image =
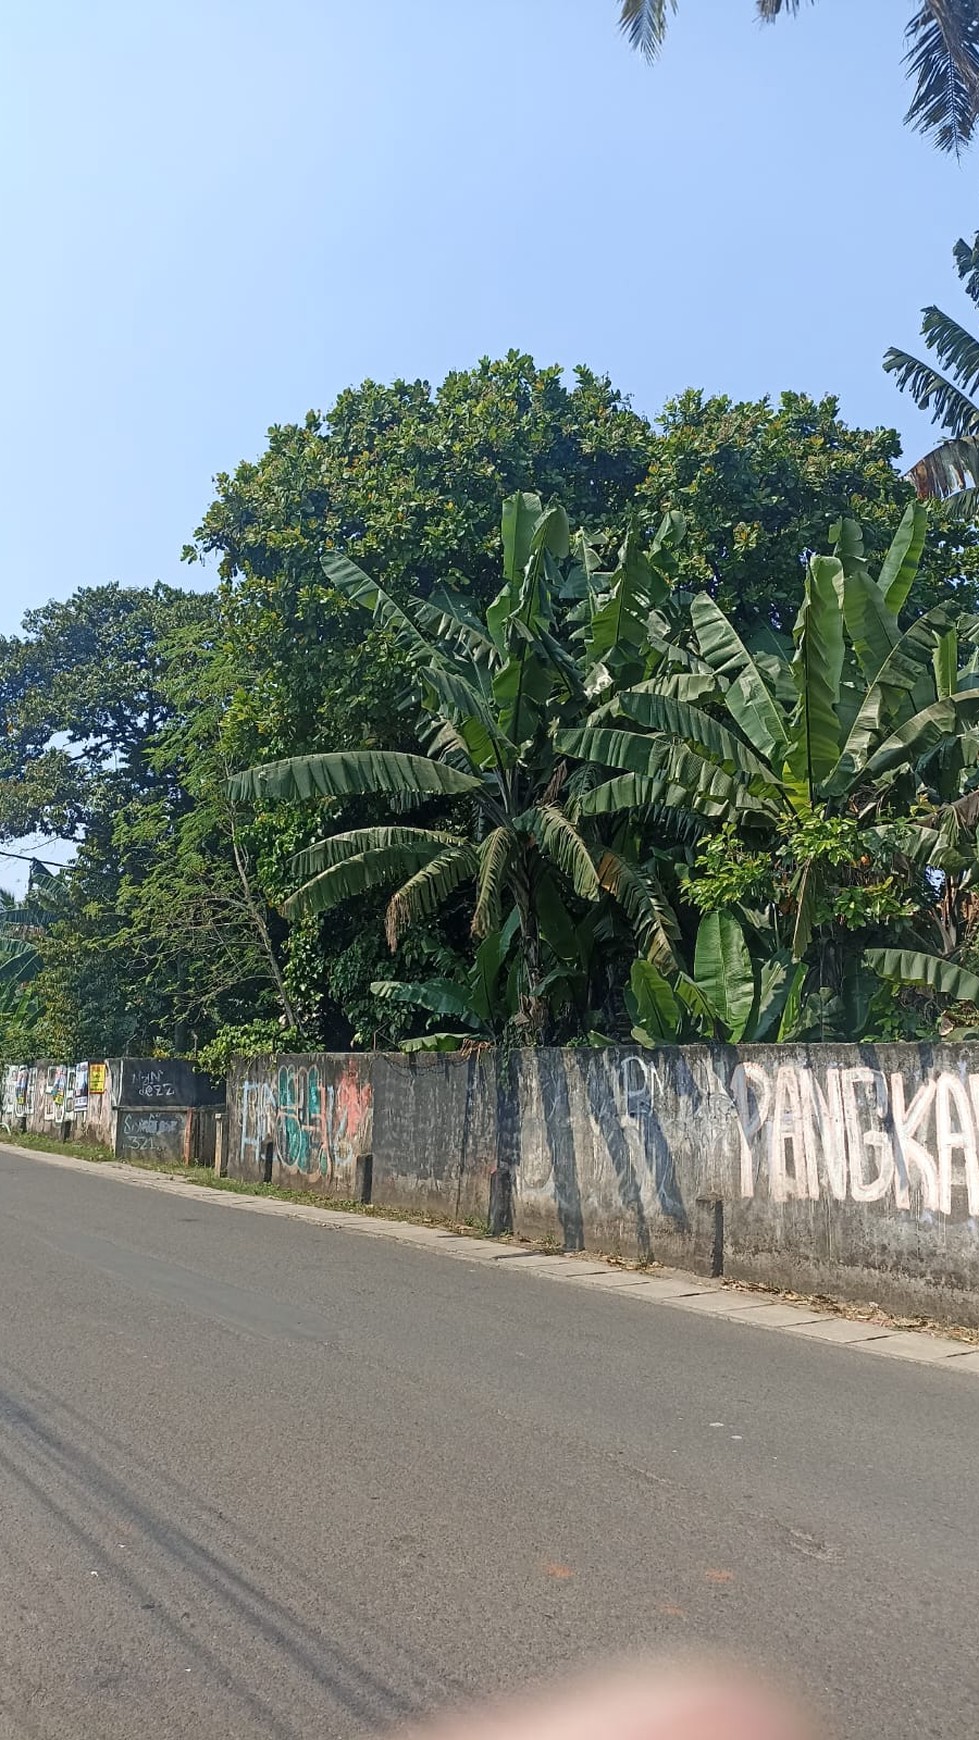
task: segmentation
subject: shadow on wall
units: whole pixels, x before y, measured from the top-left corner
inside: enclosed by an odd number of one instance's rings
[[[552,1239],[568,1252],[590,1249],[812,1291],[839,1291],[932,1315],[979,1323],[979,1046],[617,1048],[435,1054],[262,1060],[237,1079],[231,1098],[232,1156],[241,1176],[261,1176],[262,1155],[274,1155],[277,1180],[353,1195],[352,1166],[367,1164],[376,1203],[457,1219],[473,1218],[527,1237]]]
[[[668,1071],[670,1097],[686,1096],[693,1116],[703,1095],[680,1051],[652,1066],[648,1055],[571,1049],[524,1053],[520,1060],[517,1094],[521,1134],[515,1184],[517,1229],[557,1236],[566,1252],[578,1251],[602,1238],[603,1248],[648,1261],[661,1243],[689,1242],[692,1230],[673,1145],[660,1114],[664,1070]]]

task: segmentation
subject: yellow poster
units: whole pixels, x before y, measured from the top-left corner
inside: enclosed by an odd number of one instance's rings
[[[89,1067],[88,1077],[89,1095],[105,1093],[106,1088],[106,1065],[102,1063],[92,1063]]]

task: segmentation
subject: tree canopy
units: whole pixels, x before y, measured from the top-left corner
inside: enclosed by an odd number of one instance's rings
[[[737,864],[723,811],[684,801],[654,848],[638,815],[572,810],[553,731],[599,728],[593,713],[642,682],[665,682],[672,697],[722,715],[727,694],[692,632],[691,602],[709,601],[750,656],[786,679],[798,606],[811,558],[831,548],[838,523],[860,522],[863,562],[876,572],[915,493],[899,475],[895,432],[850,428],[835,401],[790,394],[746,404],[692,390],[650,421],[608,380],[582,367],[571,378],[516,351],[442,382],[364,383],[300,425],[272,429],[265,453],[222,478],[188,555],[218,561],[216,592],[100,586],[29,614],[22,633],[0,643],[0,836],[57,835],[76,844],[29,983],[35,1046],[56,1051],[210,1047],[223,1059],[238,1045],[389,1043],[425,1038],[406,986],[454,984],[454,1014],[478,1033],[523,1007],[531,1031],[617,1031],[630,958],[644,958],[630,1020],[649,1032],[635,1011],[661,967],[634,926],[656,910],[675,915],[674,970],[695,985],[701,911],[683,876],[710,887],[711,851]],[[537,856],[559,855],[550,872],[555,894],[520,991],[511,934],[488,1001],[483,936],[471,937],[462,884],[395,925],[379,865],[421,878],[411,903],[468,865],[479,880],[483,844],[501,829],[488,867],[527,915]],[[403,816],[402,771],[434,756],[418,725],[428,692],[441,696],[440,730],[460,730],[458,682],[469,686],[471,719],[517,771],[514,792],[501,804],[475,738],[465,750],[485,803],[441,788],[426,788],[420,815]],[[962,617],[976,608],[977,537],[939,509],[924,523],[902,629],[942,608]],[[546,584],[530,620],[499,629],[500,576],[519,581],[500,508],[506,500],[558,502],[577,556],[546,548]],[[527,737],[506,695],[521,634],[549,650],[540,676],[545,714]],[[300,783],[229,785],[247,769],[279,763],[327,770],[342,783],[314,803]],[[464,630],[475,638],[463,667],[431,683]],[[628,589],[651,564],[658,578],[644,604]],[[595,910],[583,894],[589,860],[601,891]],[[429,851],[418,831],[443,854],[437,877],[426,881]],[[780,840],[778,861],[791,881],[796,846]],[[322,897],[360,878],[360,892],[337,904]],[[295,877],[304,863],[317,895],[302,896]],[[602,770],[592,757],[580,773],[585,785]],[[446,597],[456,626],[436,623]],[[622,770],[598,781],[621,791]],[[848,679],[840,717],[858,691]],[[633,617],[644,651],[629,644]]]
[[[323,914],[387,885],[389,945],[458,903],[463,888],[475,956],[454,975],[424,982],[381,979],[371,988],[380,999],[419,1010],[430,1029],[412,1043],[447,1048],[477,1034],[532,1042],[634,1036],[645,1044],[685,1038],[882,1038],[901,1030],[893,993],[923,987],[962,1004],[979,999],[979,976],[960,959],[975,864],[975,816],[961,807],[976,782],[979,667],[977,618],[954,624],[942,606],[901,626],[925,545],[927,510],[909,503],[878,568],[872,567],[857,523],[840,521],[833,555],[813,555],[801,571],[801,602],[790,647],[774,635],[754,654],[707,592],[679,597],[674,586],[684,526],[680,513],[668,514],[649,544],[634,527],[609,572],[585,533],[572,537],[564,509],[523,491],[503,503],[503,588],[481,613],[468,594],[442,587],[404,607],[345,555],[325,554],[324,577],[401,647],[419,716],[414,750],[332,748],[259,765],[233,780],[233,795],[265,806],[283,800],[311,807],[322,836],[292,859],[286,914]],[[350,828],[349,805],[369,795],[388,801],[383,823]],[[457,1031],[430,1031],[448,1017]]]

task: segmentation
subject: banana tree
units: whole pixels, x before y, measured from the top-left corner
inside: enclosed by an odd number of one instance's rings
[[[648,552],[635,531],[625,540],[615,569],[603,573],[586,538],[571,539],[564,509],[523,493],[508,498],[503,507],[503,586],[482,618],[463,596],[441,589],[405,609],[342,553],[327,553],[322,565],[329,585],[369,613],[403,657],[420,711],[419,754],[379,749],[341,749],[253,768],[232,781],[236,798],[317,800],[332,828],[292,861],[296,889],[282,907],[288,917],[316,915],[384,885],[396,884],[385,917],[392,951],[410,928],[431,920],[464,886],[471,886],[470,926],[476,940],[498,935],[514,914],[514,1020],[526,1041],[537,1042],[549,1031],[551,1009],[570,1000],[587,1023],[589,962],[602,980],[602,933],[624,923],[642,955],[670,957],[676,918],[650,866],[635,862],[628,818],[601,820],[580,803],[592,777],[587,767],[573,774],[554,746],[555,731],[586,720],[621,666],[640,676],[645,668],[646,617],[668,586],[679,523],[668,519]],[[365,796],[386,799],[390,814],[378,824],[348,828],[339,823],[346,800]],[[560,633],[556,594],[578,594],[582,609],[575,641]],[[701,824],[673,810],[663,816],[662,842],[671,826],[684,844]],[[402,818],[412,807],[429,811],[412,824]]]
[[[401,1041],[404,1051],[458,1050],[468,1044],[493,1042],[517,1014],[512,952],[517,916],[515,910],[502,930],[493,931],[479,944],[471,967],[462,977],[433,979],[423,982],[380,980],[372,983],[370,989],[381,1001],[401,1005],[453,1024],[452,1029],[429,1032],[420,1037]]]
[[[779,963],[786,1006],[798,1001],[799,967],[808,961],[815,928],[820,928],[819,972],[834,953],[837,990],[852,971],[852,952],[843,948],[849,912],[853,931],[878,931],[914,917],[920,920],[913,954],[920,955],[939,878],[971,875],[975,846],[938,815],[974,775],[978,705],[972,648],[962,669],[957,631],[944,610],[934,610],[903,629],[900,622],[925,542],[925,509],[911,505],[877,575],[871,574],[856,524],[842,523],[833,556],[814,556],[808,564],[791,657],[780,671],[754,657],[709,595],[695,597],[689,611],[701,668],[712,675],[712,687],[698,705],[681,698],[657,675],[620,694],[600,722],[559,733],[558,750],[606,773],[580,800],[583,815],[610,815],[646,803],[681,807],[723,827],[760,858],[790,866],[790,881],[762,919],[742,900],[737,921],[761,939],[761,959]],[[715,999],[706,1016],[683,973],[673,982],[674,997],[702,1021],[725,1024]],[[902,899],[894,862],[916,884],[917,903]],[[919,960],[907,980],[919,984],[933,970]],[[954,996],[955,963],[945,961],[944,986]],[[867,897],[839,890],[848,877]],[[755,972],[757,1009],[762,998],[760,964]],[[880,969],[880,955],[871,951],[866,964]],[[971,996],[971,979],[961,979],[960,993]],[[883,858],[892,861],[888,875],[879,874]]]

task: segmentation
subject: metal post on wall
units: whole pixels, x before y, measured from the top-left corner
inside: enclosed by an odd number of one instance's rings
[[[215,1118],[214,1169],[215,1174],[218,1178],[227,1176],[227,1137],[226,1114],[222,1112],[216,1112]]]

